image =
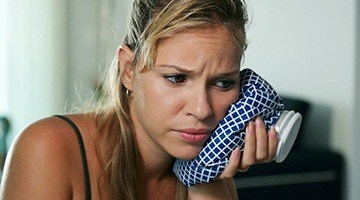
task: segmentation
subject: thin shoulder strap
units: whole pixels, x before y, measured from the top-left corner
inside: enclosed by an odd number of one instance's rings
[[[85,188],[86,196],[86,200],[91,200],[91,193],[90,180],[86,155],[84,144],[80,131],[73,121],[72,121],[68,118],[64,116],[59,115],[55,115],[55,116],[60,118],[67,122],[74,130],[77,136],[79,144],[82,160],[83,169],[85,181]]]

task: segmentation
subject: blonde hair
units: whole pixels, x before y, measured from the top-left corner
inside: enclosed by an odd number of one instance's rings
[[[156,54],[157,46],[160,40],[180,32],[193,29],[221,26],[227,29],[232,37],[233,43],[241,55],[247,47],[245,32],[245,25],[248,20],[247,16],[245,3],[239,0],[134,0],[128,31],[123,43],[136,53],[132,68],[141,62],[142,71],[150,70],[153,65]],[[110,189],[110,199],[145,199],[142,182],[142,159],[137,147],[133,132],[132,122],[129,109],[130,98],[126,93],[126,88],[121,82],[123,73],[120,69],[117,56],[113,61],[104,80],[103,89],[95,111],[96,115],[98,132],[97,139],[98,144],[97,149],[98,156],[103,172],[99,181],[99,186],[102,184]],[[186,189],[180,184],[178,184],[177,197],[181,199],[186,198]]]

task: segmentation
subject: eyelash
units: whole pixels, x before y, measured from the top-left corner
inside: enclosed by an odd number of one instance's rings
[[[170,82],[176,84],[180,84],[185,82],[186,80],[186,75],[184,74],[173,74],[171,75],[164,75],[164,78],[168,80]],[[176,80],[180,78],[182,80]]]
[[[221,79],[223,80],[219,80],[214,83],[214,85],[222,89],[223,90],[228,90],[232,88],[237,82],[237,81],[229,79]],[[224,86],[220,86],[216,83],[219,83],[220,81],[223,85]],[[224,83],[225,81],[225,85]]]
[[[214,83],[213,85],[220,88],[222,90],[226,90],[224,91],[231,89],[237,82],[236,80],[226,79],[219,79],[221,80],[214,81]],[[164,78],[168,81],[174,84],[181,84],[185,82],[186,82],[186,78],[187,78],[185,74],[173,74],[171,75],[164,75]],[[218,83],[222,83],[222,86],[218,84]]]

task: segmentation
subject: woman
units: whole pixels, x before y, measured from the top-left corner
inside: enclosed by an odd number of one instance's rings
[[[171,169],[175,158],[192,159],[197,156],[207,138],[225,114],[228,107],[237,100],[239,92],[239,71],[242,55],[246,47],[245,26],[247,19],[244,3],[238,0],[159,0],[135,0],[128,32],[115,60],[105,79],[104,90],[96,108],[89,113],[67,115],[62,117],[55,116],[36,122],[25,129],[17,138],[11,148],[5,169],[1,189],[2,199],[187,199],[238,199],[232,178],[238,170],[245,171],[255,163],[269,162],[274,159],[277,143],[277,133],[272,129],[267,133],[262,120],[258,118],[246,128],[245,148],[242,154],[238,148],[231,155],[229,164],[221,175],[215,181],[186,188],[176,178]],[[83,151],[79,151],[79,143],[84,145]]]

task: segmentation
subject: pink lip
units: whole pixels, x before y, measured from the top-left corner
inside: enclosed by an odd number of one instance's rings
[[[178,131],[180,137],[185,141],[189,143],[197,143],[205,141],[209,136],[210,135],[210,131],[207,129],[183,129],[181,130],[177,130],[177,133]]]

